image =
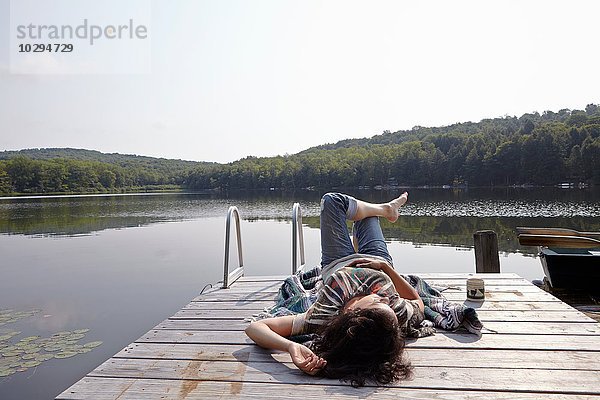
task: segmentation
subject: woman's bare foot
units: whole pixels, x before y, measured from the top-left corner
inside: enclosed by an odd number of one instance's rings
[[[399,217],[399,209],[407,202],[408,198],[408,192],[404,192],[401,196],[391,201],[385,205],[385,217],[391,222],[396,222]]]

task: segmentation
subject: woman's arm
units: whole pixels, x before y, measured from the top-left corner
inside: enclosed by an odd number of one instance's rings
[[[285,351],[289,353],[295,365],[303,371],[309,374],[314,375],[326,364],[325,360],[317,356],[307,347],[289,340],[285,337],[291,335],[294,317],[294,315],[280,317],[270,318],[253,322],[247,327],[245,331],[249,338],[253,340],[258,345],[264,348]]]
[[[392,266],[387,263],[383,263],[381,270],[388,275],[391,279],[399,295],[404,298],[410,300],[417,300],[418,305],[421,311],[424,312],[424,304],[418,293],[416,289],[409,284],[403,277],[394,270]]]
[[[403,298],[410,300],[417,300],[420,309],[424,312],[424,304],[415,288],[412,287],[401,275],[396,272],[390,264],[384,261],[365,259],[356,259],[348,266],[352,266],[360,268],[370,268],[380,270],[390,277],[398,294]]]

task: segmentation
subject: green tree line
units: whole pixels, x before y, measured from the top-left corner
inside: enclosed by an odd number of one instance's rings
[[[183,177],[177,178],[162,175],[155,171],[138,167],[128,167],[94,161],[84,161],[60,158],[47,160],[33,159],[21,155],[5,160],[0,160],[0,193],[46,193],[69,192],[101,192],[140,188],[161,185],[182,185]]]
[[[262,188],[347,187],[383,185],[441,185],[461,182],[476,185],[514,185],[523,184],[546,185],[567,181],[572,182],[600,183],[600,107],[590,104],[583,110],[562,110],[557,113],[553,112],[526,114],[520,117],[508,117],[482,120],[478,123],[464,123],[438,128],[415,127],[409,131],[388,132],[366,139],[345,140],[335,144],[319,146],[294,155],[262,158],[248,157],[228,164],[200,166],[190,173],[186,183],[191,188],[201,189],[220,188]]]
[[[591,104],[583,110],[564,110],[525,114],[520,117],[504,117],[437,127],[415,127],[410,130],[383,133],[369,138],[345,140],[308,149],[297,154],[273,157],[249,157],[227,164],[207,163],[102,153],[94,151],[73,149],[32,149],[13,152],[0,152],[0,193],[33,193],[111,191],[150,186],[173,185],[194,190],[214,189],[319,188],[389,185],[443,185],[457,183],[486,186],[527,184],[542,185],[570,182],[600,183],[600,106]]]

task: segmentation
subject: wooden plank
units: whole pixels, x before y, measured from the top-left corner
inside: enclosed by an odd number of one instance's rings
[[[276,297],[276,292],[270,292],[262,293],[258,292],[254,293],[250,292],[243,293],[231,291],[230,289],[225,289],[212,293],[206,293],[196,297],[191,301],[208,301],[212,302],[225,301],[235,301],[241,304],[245,304],[257,301],[266,301],[264,300],[274,301]]]
[[[426,280],[433,279],[458,279],[465,280],[469,278],[481,278],[486,279],[490,278],[497,279],[524,279],[516,273],[419,273],[421,272],[413,273],[404,271],[400,271],[401,273],[406,274],[410,274],[417,275],[422,278]]]
[[[427,273],[404,271],[400,273],[416,275],[424,279],[461,279],[465,280],[469,278],[482,278],[486,279],[490,278],[495,279],[524,279],[516,273],[440,273]],[[235,284],[240,284],[244,282],[282,281],[290,275],[268,275],[264,276],[256,275],[254,276],[242,276]]]
[[[251,276],[242,276],[236,283],[236,284],[240,284],[244,282],[255,282],[276,281],[282,281],[288,277],[290,275],[263,275],[265,276],[258,275],[255,275]]]
[[[381,400],[396,400],[400,399],[417,400],[512,400],[516,399],[529,400],[540,400],[540,393],[525,393],[455,390],[432,390],[395,387],[374,387],[355,389],[347,386],[305,385],[296,385],[276,383],[205,381],[177,379],[109,378],[85,377],[60,395],[57,399],[64,400],[133,400],[146,399],[179,400],[184,398],[190,400],[241,398],[246,399],[306,400],[328,398],[342,400],[353,400],[358,397]],[[592,397],[588,396],[546,393],[542,397],[549,400],[577,400]]]
[[[252,288],[278,287],[284,282],[280,280],[275,281],[251,281],[237,282],[229,288],[230,290],[241,287]],[[494,278],[482,278],[489,285],[507,286],[516,285],[534,285],[523,278],[514,278],[510,279],[506,278],[502,279]],[[460,285],[465,286],[467,279],[455,278],[443,278],[440,277],[436,278],[423,279],[431,285],[438,286]],[[221,288],[213,288],[217,290]]]
[[[568,352],[524,350],[487,350],[482,357],[482,352],[466,349],[448,349],[444,350],[423,348],[407,348],[407,354],[413,366],[455,367],[467,365],[472,368],[478,367],[489,368],[522,368],[577,370],[589,370],[596,371],[600,370],[600,358],[596,352]],[[268,362],[266,361],[291,362],[289,354],[285,352],[278,352],[266,350],[254,345],[224,345],[135,343],[128,346],[115,355],[116,358],[138,358],[213,361],[237,361],[240,357],[252,361]],[[462,361],[457,366],[457,360]]]
[[[486,302],[466,302],[476,308],[485,326],[498,332],[484,334],[480,337],[468,333],[439,332],[433,337],[407,340],[407,354],[415,368],[415,378],[390,388],[360,388],[360,397],[433,399],[440,398],[478,398],[483,393],[487,399],[518,398],[579,398],[600,395],[600,325],[557,299],[514,274],[481,274],[486,280]],[[228,290],[213,289],[207,294],[198,297],[173,316],[121,351],[63,394],[59,398],[128,398],[206,398],[212,396],[259,398],[288,397],[305,399],[309,396],[337,398],[356,397],[357,391],[338,381],[311,377],[298,371],[287,354],[265,350],[253,344],[243,331],[248,323],[244,319],[273,304],[282,276],[261,278],[244,277]],[[430,284],[456,287],[443,293],[451,301],[465,302],[466,278],[476,274],[430,274]]]
[[[527,302],[536,301],[560,301],[555,297],[548,293],[543,291],[523,292],[516,290],[512,290],[492,292],[486,289],[485,297],[485,301],[511,301],[516,302],[523,301]],[[461,302],[466,301],[466,291],[460,291],[448,290],[443,292],[444,297],[452,301],[459,301]],[[473,304],[478,302],[469,302]]]
[[[269,289],[276,290],[280,288],[283,282],[283,281],[279,280],[274,281],[264,281],[254,282],[250,281],[240,282],[239,281],[235,283],[228,289],[223,290],[233,290],[241,288],[250,288],[254,290],[262,290]]]
[[[468,301],[464,301],[463,303],[478,310],[510,310],[514,311],[521,310],[540,310],[548,311],[552,310],[559,311],[573,311],[572,307],[560,301],[552,301],[512,302],[508,301],[502,302],[489,300],[484,302]],[[276,304],[272,301],[260,301],[249,303],[240,303],[233,301],[223,301],[221,302],[191,302],[182,308],[186,310],[247,310],[253,312],[259,312]]]
[[[500,334],[524,334],[535,335],[539,334],[550,335],[600,335],[600,325],[592,323],[544,322],[526,322],[512,321],[508,322],[488,321],[484,323],[486,327]],[[219,330],[242,331],[248,326],[248,322],[241,320],[231,320],[224,322],[220,320],[175,320],[167,319],[156,326],[155,329],[181,330],[188,330],[193,331],[197,330],[206,331]],[[441,330],[437,334],[444,333]]]
[[[550,300],[555,297],[534,286],[525,285],[523,286],[494,286],[485,288],[485,299],[490,300],[497,300],[501,299],[515,301],[522,301],[525,296],[528,301]],[[237,301],[244,303],[260,300],[260,301],[273,300],[276,298],[278,291],[269,289],[262,291],[254,289],[241,287],[237,289],[226,289],[220,290],[209,295],[200,295],[191,301]],[[447,299],[466,299],[466,286],[452,286],[441,292]]]
[[[595,320],[576,310],[553,310],[549,311],[543,310],[491,310],[481,309],[477,311],[479,318],[483,321],[541,321],[578,322],[596,322]],[[244,319],[252,317],[254,313],[248,310],[212,310],[182,309],[169,319],[216,319],[214,320]]]
[[[503,293],[531,293],[544,292],[533,285],[524,284],[522,285],[494,285],[490,286],[486,285],[485,289],[487,294],[489,292],[496,293],[494,292]],[[243,286],[235,287],[235,286],[229,289],[218,289],[221,291],[235,294],[239,294],[249,296],[262,295],[270,293],[275,294],[278,292],[278,286],[276,287],[272,286],[264,289]],[[466,293],[466,285],[450,285],[450,288],[442,292],[462,292]]]
[[[407,340],[407,346],[413,347],[442,348],[504,349],[546,350],[551,349],[565,351],[600,351],[600,339],[595,336],[566,336],[542,334],[538,335],[499,334],[484,334],[480,337],[467,333],[438,333],[432,336]],[[253,342],[241,331],[191,331],[169,330],[152,330],[138,339],[136,343],[196,343],[219,344],[249,344]]]
[[[600,394],[600,371],[579,370],[565,379],[565,370],[529,369],[508,368],[504,369],[490,368],[440,367],[414,367],[414,379],[390,385],[408,388],[443,389],[463,390],[468,389],[482,390],[521,391],[543,393]],[[189,379],[202,381],[253,382],[280,382],[292,384],[306,384],[311,385],[320,384],[339,385],[341,381],[310,376],[300,371],[291,363],[248,361],[244,356],[240,356],[239,362],[217,361],[206,362],[200,361],[148,359],[128,359],[112,358],[104,363],[87,376],[102,377],[171,379]]]
[[[236,291],[261,291],[268,287],[269,291],[277,291],[283,282],[281,281],[271,281],[267,282],[237,282],[227,290]],[[518,279],[496,279],[484,278],[486,287],[499,286],[529,286],[536,287],[532,283],[522,278]],[[425,281],[432,286],[437,287],[466,287],[466,279],[426,279]],[[213,290],[218,290],[221,288],[214,288]]]
[[[600,240],[589,237],[579,236],[550,235],[548,234],[519,234],[518,237],[519,244],[523,246],[542,246],[562,248],[600,248]]]
[[[242,289],[249,290],[263,290],[267,288],[274,290],[278,289],[284,281],[260,281],[254,282],[250,281],[246,282],[239,282],[239,281],[226,290],[234,291]],[[531,286],[536,287],[532,283],[522,278],[505,279],[483,278],[487,286]],[[467,279],[453,278],[441,279],[443,278],[438,278],[434,279],[423,279],[432,286],[466,286]],[[216,288],[211,288],[210,291],[222,290],[218,287]]]
[[[156,326],[154,330],[166,329],[169,330],[188,330],[192,331],[201,330],[205,331],[220,330],[243,331],[248,325],[250,323],[243,320],[232,320],[228,321],[224,324],[222,320],[175,320],[167,319]]]
[[[463,278],[452,278],[434,277],[423,279],[432,286],[466,286],[467,278],[471,278],[475,276],[485,276],[482,278],[488,286],[494,285],[499,286],[534,286],[533,284],[525,279],[516,277],[512,278],[505,277],[503,278],[497,278],[497,274],[489,274],[485,277],[486,274],[474,274],[470,275],[467,275]],[[246,289],[250,288],[254,290],[267,288],[278,289],[284,281],[277,279],[279,280],[247,280],[235,282],[228,290],[234,290],[242,288]],[[210,290],[209,292],[221,289],[217,287]]]
[[[207,302],[235,301],[241,305],[253,303],[259,301],[274,301],[276,297],[276,292],[258,293],[241,293],[224,290],[208,295],[202,295],[197,297],[192,300],[194,302],[198,301]],[[503,292],[497,292],[493,293],[488,290],[486,293],[486,301],[523,301],[527,302],[538,301],[552,301],[561,302],[557,298],[548,293],[543,291],[533,292],[522,292],[515,290],[510,290]],[[458,301],[462,302],[466,300],[466,291],[455,290],[448,290],[443,292],[444,297],[452,301]]]
[[[550,235],[565,236],[580,236],[592,238],[600,240],[600,232],[593,232],[579,231],[571,229],[561,228],[545,228],[523,227],[517,227],[516,229],[518,234]]]
[[[497,286],[526,286],[537,287],[530,282],[522,278],[508,279],[495,279],[483,278],[485,283],[486,287]],[[466,287],[467,279],[443,279],[439,278],[437,279],[426,279],[425,281],[432,286],[439,287],[437,286],[445,287],[449,286],[453,287],[455,286]]]

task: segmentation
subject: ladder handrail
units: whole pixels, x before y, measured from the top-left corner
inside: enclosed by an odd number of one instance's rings
[[[295,274],[303,269],[305,265],[305,259],[304,242],[302,222],[302,215],[301,208],[299,203],[294,203],[292,213],[292,274]],[[298,269],[298,243],[300,248],[300,259],[301,263]]]
[[[225,243],[224,270],[222,289],[228,288],[238,279],[244,274],[243,261],[242,246],[239,211],[236,206],[230,206],[228,210],[226,222]],[[232,215],[235,216],[236,228],[237,246],[239,266],[229,274],[229,247]]]

